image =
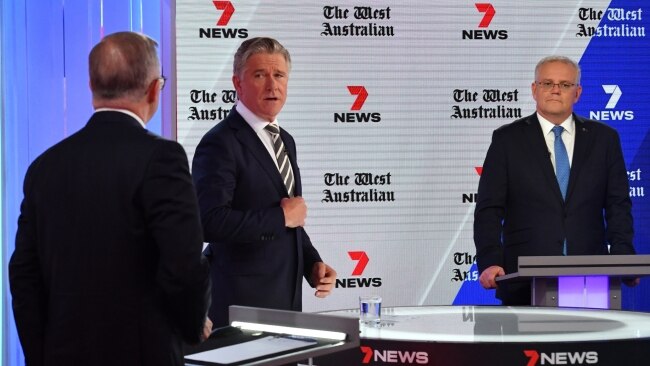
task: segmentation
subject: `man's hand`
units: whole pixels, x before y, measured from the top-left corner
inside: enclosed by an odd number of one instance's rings
[[[622,281],[626,286],[630,287],[634,287],[640,284],[640,278],[638,277],[635,278],[623,278]]]
[[[283,209],[285,220],[285,226],[291,228],[300,227],[304,226],[307,213],[307,207],[303,198],[301,197],[294,197],[290,198],[283,198],[280,203],[281,208]]]
[[[335,270],[328,265],[322,262],[316,262],[313,266],[311,276],[311,282],[316,289],[315,296],[321,298],[323,298],[329,295],[335,283],[337,274]]]
[[[208,339],[211,334],[213,325],[212,321],[207,317],[206,318],[203,328],[201,339],[201,341],[206,341],[204,340]]]
[[[479,281],[482,287],[486,289],[493,289],[498,287],[496,281],[496,277],[505,275],[503,268],[495,265],[496,266],[491,266],[486,269],[482,272],[480,276]]]

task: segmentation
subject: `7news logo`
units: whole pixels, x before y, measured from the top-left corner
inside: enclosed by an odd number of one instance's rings
[[[235,9],[231,1],[218,1],[216,0],[212,2],[219,16],[216,22],[217,28],[199,28],[199,38],[248,38],[248,29],[227,27],[233,14]]]
[[[429,356],[427,352],[421,351],[391,350],[380,350],[365,346],[361,346],[360,348],[363,355],[362,364],[367,364],[371,362],[380,362],[397,364],[401,365],[414,364],[428,364],[429,360]]]
[[[528,362],[526,366],[551,365],[589,365],[598,363],[598,353],[594,351],[582,352],[549,352],[551,353],[539,352],[536,350],[523,350],[524,354],[529,358]]]
[[[479,40],[504,40],[508,38],[508,34],[507,30],[500,30],[488,29],[490,24],[496,13],[495,9],[491,3],[475,3],[475,7],[479,13],[483,13],[483,17],[478,24],[478,29],[462,30],[462,39]]]
[[[605,93],[611,95],[603,111],[590,111],[590,118],[602,121],[618,121],[625,120],[630,121],[634,119],[634,112],[630,110],[614,110],[623,94],[621,88],[617,85],[601,85]]]
[[[354,277],[348,278],[337,278],[335,288],[353,288],[376,287],[380,287],[382,284],[382,279],[380,278],[361,277],[366,267],[369,262],[369,258],[365,251],[349,251],[348,254],[351,260],[357,262],[351,274]]]
[[[462,193],[462,203],[475,203],[477,200],[477,193]],[[476,172],[479,176],[482,174],[483,167],[482,166],[480,167],[474,167],[474,168]]]
[[[374,122],[376,123],[381,121],[381,114],[377,112],[347,112],[345,113],[334,113],[334,122],[351,123]],[[356,98],[351,107],[350,111],[360,111],[362,108],[368,96],[368,92],[364,86],[346,86],[351,95],[356,95]]]

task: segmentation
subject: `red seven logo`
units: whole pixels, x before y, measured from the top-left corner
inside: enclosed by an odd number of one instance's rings
[[[361,350],[364,354],[364,359],[363,357],[362,363],[366,364],[370,362],[372,356],[372,352],[373,353],[371,348],[366,346],[360,346]]]
[[[485,13],[484,16],[479,24],[478,28],[487,28],[492,20],[496,12],[495,11],[494,7],[489,3],[475,3],[475,5],[479,12],[484,13]]]
[[[223,10],[223,12],[216,24],[219,26],[223,26],[227,25],[231,17],[234,12],[234,7],[230,1],[213,1],[214,4],[217,10]]]
[[[534,366],[536,365],[539,358],[539,355],[537,351],[533,350],[525,350],[523,351],[526,356],[529,357],[529,361],[527,364],[527,366]]]
[[[358,276],[362,274],[365,268],[369,261],[368,257],[364,251],[350,251],[352,252],[348,252],[349,256],[353,260],[359,261],[358,262],[354,269],[352,273],[353,276]]]
[[[368,94],[364,86],[347,86],[348,89],[351,95],[357,95],[357,97],[351,108],[351,110],[360,110],[362,107],[365,101],[368,96]]]

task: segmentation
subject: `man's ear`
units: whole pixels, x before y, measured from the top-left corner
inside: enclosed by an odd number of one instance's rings
[[[576,87],[574,99],[574,104],[577,103],[580,98],[582,91],[582,87],[583,86],[579,85]]]
[[[236,91],[238,92],[239,91],[241,86],[241,82],[240,78],[237,75],[233,75],[232,78],[233,86],[234,86]]]
[[[148,88],[146,93],[146,97],[147,103],[152,103],[157,101],[157,100],[160,96],[160,90],[159,83],[161,83],[161,79],[155,79],[155,80],[151,82]]]

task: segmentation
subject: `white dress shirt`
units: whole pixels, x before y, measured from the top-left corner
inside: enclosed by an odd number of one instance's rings
[[[143,128],[147,128],[144,122],[139,116],[132,112],[128,110],[123,109],[107,108],[99,108],[94,111],[97,112],[111,111],[120,112],[126,114],[132,117],[138,121]]]
[[[279,171],[279,168],[274,148],[273,141],[269,132],[263,128],[268,124],[273,123],[279,126],[277,119],[271,122],[269,122],[260,118],[251,111],[239,100],[235,107],[237,111],[255,132],[266,148],[268,152]],[[290,168],[293,174],[292,166],[290,164]]]
[[[575,122],[572,115],[560,124],[564,129],[561,136],[561,137],[566,149],[569,160],[569,164],[571,167],[575,141]],[[554,148],[555,134],[552,130],[556,125],[547,120],[537,113],[545,140],[549,154],[554,170],[556,169],[555,163]]]

